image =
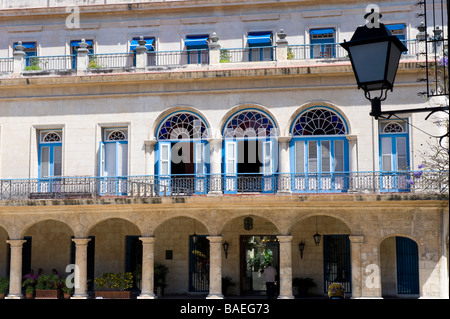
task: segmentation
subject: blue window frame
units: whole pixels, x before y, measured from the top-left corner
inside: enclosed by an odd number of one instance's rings
[[[269,115],[262,111],[256,109],[248,108],[235,113],[228,119],[223,129],[224,142],[223,143],[223,156],[224,186],[223,188],[225,193],[249,192],[272,192],[276,189],[275,174],[277,170],[278,146],[276,139],[277,131],[274,120]]]
[[[321,29],[310,29],[310,45],[311,43],[310,55],[311,59],[332,58],[336,57],[335,38],[335,32],[334,28],[325,28]]]
[[[188,35],[185,40],[185,45],[187,53],[188,64],[204,64],[209,62],[209,48],[208,44],[209,40],[209,35]]]
[[[155,171],[158,176],[161,187],[160,191],[171,192],[172,190],[181,191],[191,191],[198,194],[204,194],[207,190],[207,175],[209,171],[209,144],[207,143],[208,133],[206,122],[204,119],[196,114],[186,111],[179,111],[171,114],[162,120],[158,128],[156,137],[158,142],[155,149]]]
[[[346,137],[348,129],[346,123],[342,117],[332,109],[323,107],[313,107],[302,112],[294,121],[291,127],[291,132],[292,138],[290,144],[290,153],[291,171],[293,175],[291,188],[295,192],[313,192],[320,191],[325,192],[346,191],[348,188],[348,172],[349,168],[348,141]]]
[[[128,132],[126,128],[103,129],[103,139],[100,143],[99,154],[99,160],[100,192],[103,194],[122,194],[126,193],[126,177],[128,174]]]
[[[262,31],[260,32],[250,32],[247,38],[247,42],[249,49],[249,61],[273,61],[274,57],[273,55],[272,40],[272,31]]]
[[[407,119],[403,120],[398,120],[380,121],[379,126],[379,165],[381,173],[380,180],[381,191],[409,191],[408,177],[407,173],[401,171],[406,171],[410,169],[409,141],[408,124]]]
[[[58,130],[51,130],[47,131],[40,131],[39,134],[40,138],[38,159],[38,166],[39,182],[38,184],[39,192],[56,192],[60,191],[60,187],[59,178],[62,174],[62,132]]]
[[[406,46],[407,46],[406,37],[406,25],[402,23],[403,24],[391,24],[385,25],[387,29],[392,33],[390,34],[397,36],[398,39]],[[407,54],[407,52],[403,52],[402,54]]]

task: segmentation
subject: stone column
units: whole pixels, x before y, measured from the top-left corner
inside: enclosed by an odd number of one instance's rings
[[[21,41],[19,41],[18,44],[13,52],[13,75],[15,76],[19,75],[25,70],[26,60],[26,54],[23,50],[26,48],[23,46]]]
[[[9,293],[6,299],[23,299],[22,288],[22,250],[23,244],[27,241],[18,239],[16,240],[9,240],[5,241],[10,245],[11,250],[10,255],[10,276]]]
[[[77,64],[76,68],[77,70],[77,74],[84,74],[89,68],[89,55],[88,57],[89,50],[87,49],[88,45],[85,41],[85,39],[82,39],[77,50]]]
[[[364,242],[364,236],[358,235],[356,236],[349,236],[351,244],[351,272],[352,280],[351,278],[352,286],[352,298],[361,298],[362,294],[362,273],[361,250],[361,246]]]
[[[136,69],[141,70],[145,70],[145,69],[147,65],[147,56],[148,50],[146,46],[145,47],[146,41],[142,35],[138,41],[138,45],[135,50],[136,54]]]
[[[357,172],[358,170],[358,164],[357,145],[357,136],[355,135],[347,135],[346,137],[349,143],[349,149],[350,157],[349,166],[349,170],[352,172]]]
[[[72,240],[75,244],[75,276],[74,281],[75,285],[74,294],[71,299],[88,299],[87,288],[87,250],[88,244],[91,239],[89,238],[73,238]]]
[[[218,42],[219,38],[217,36],[215,32],[214,32],[210,38],[211,41],[208,46],[209,46],[209,64],[212,65],[216,65],[216,66],[220,64],[220,45]]]
[[[279,155],[278,164],[279,168],[278,189],[278,194],[292,194],[291,185],[290,164],[289,143],[292,137],[278,137],[278,143]]]
[[[145,142],[144,140],[145,150],[145,175],[152,176],[154,175],[155,159],[155,146],[157,141],[155,140],[146,140]]]
[[[153,299],[157,298],[154,293],[154,249],[155,237],[140,237],[139,239],[141,240],[143,245],[142,250],[142,275],[141,294],[136,299]]]
[[[279,240],[280,258],[280,274],[279,272],[280,293],[278,299],[293,299],[292,280],[292,242],[293,236],[282,236],[277,236]]]
[[[209,282],[210,280],[209,289],[209,293],[206,299],[223,299],[222,288],[222,264],[221,260],[222,256],[222,236],[206,236],[210,244],[210,271]]]
[[[210,186],[209,190],[208,195],[222,195],[222,177],[221,173],[222,163],[222,138],[214,138],[208,140],[209,144],[210,154]]]

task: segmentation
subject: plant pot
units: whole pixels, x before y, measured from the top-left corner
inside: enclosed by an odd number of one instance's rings
[[[27,300],[28,299],[33,299],[34,295],[34,292],[26,292],[25,296]]]
[[[36,298],[34,299],[57,299],[60,297],[60,293],[59,290],[54,290],[56,289],[50,290],[42,290],[36,289]]]
[[[0,299],[4,299],[5,295],[4,293],[0,293]]]
[[[112,299],[130,299],[131,297],[131,291],[95,291],[95,298]]]
[[[63,294],[63,298],[66,299],[70,299],[71,295],[71,293],[69,292],[66,293],[65,291]]]

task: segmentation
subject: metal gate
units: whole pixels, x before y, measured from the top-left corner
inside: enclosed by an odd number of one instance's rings
[[[418,247],[416,243],[412,240],[404,237],[396,237],[397,273],[397,294],[419,294],[419,278],[418,255]]]
[[[209,241],[206,236],[200,235],[195,235],[196,239],[194,241],[194,236],[190,235],[190,254],[189,289],[190,292],[209,292],[209,267],[210,263],[209,254]]]
[[[324,235],[324,291],[327,292],[329,285],[334,282],[338,282],[343,285],[346,293],[351,293],[351,274],[350,251],[350,246],[349,235]]]

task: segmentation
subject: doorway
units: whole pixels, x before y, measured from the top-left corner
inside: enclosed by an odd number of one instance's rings
[[[238,192],[261,192],[263,188],[261,175],[263,164],[261,161],[262,155],[262,142],[258,140],[243,140],[238,142],[238,159],[237,168],[238,176]]]
[[[240,246],[240,259],[241,271],[240,273],[241,295],[254,295],[252,296],[266,295],[266,283],[264,274],[264,270],[270,263],[277,271],[277,282],[279,277],[279,243],[277,237],[273,235],[241,235]]]

